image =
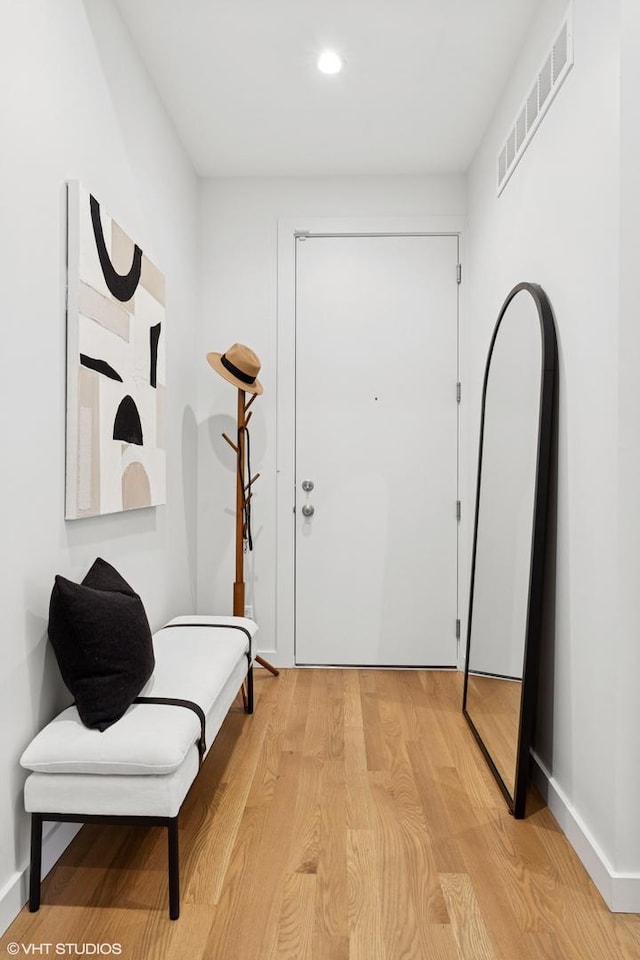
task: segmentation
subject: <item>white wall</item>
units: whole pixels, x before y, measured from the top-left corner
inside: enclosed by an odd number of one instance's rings
[[[638,707],[632,684],[638,677],[638,531],[635,521],[624,550],[618,533],[625,528],[638,486],[640,408],[637,396],[637,277],[637,239],[633,237],[634,260],[626,259],[627,288],[620,291],[619,260],[621,249],[620,200],[628,201],[620,176],[620,29],[618,0],[575,0],[575,64],[500,199],[495,192],[497,153],[563,18],[566,2],[546,0],[539,10],[494,120],[472,165],[469,177],[469,224],[471,271],[463,344],[465,348],[463,381],[468,382],[467,443],[477,448],[480,385],[487,345],[501,303],[516,281],[539,282],[549,296],[556,317],[559,351],[559,392],[556,579],[544,643],[535,749],[551,777],[550,788],[610,903],[616,899],[615,880],[634,882],[640,875],[640,832],[637,828],[638,764]],[[623,213],[623,245],[637,232],[639,131],[634,118],[634,164],[623,164],[627,185],[632,184],[633,211]],[[619,373],[623,395],[634,394],[632,407],[620,418]],[[622,476],[621,441],[629,455],[628,472]],[[617,507],[620,484],[633,499]],[[620,629],[617,612],[623,603],[625,629]],[[472,491],[473,473],[466,472],[466,490]],[[638,106],[629,97],[626,104],[629,115]],[[625,565],[632,560],[632,577],[626,578]],[[626,299],[621,320],[621,291]]]
[[[194,357],[196,353],[198,183],[114,10],[106,0],[4,0],[0,36],[0,126],[3,135],[0,156],[0,258],[2,265],[0,308],[5,335],[0,374],[3,446],[2,501],[2,672],[0,680],[0,768],[4,785],[0,798],[0,926],[5,926],[27,897],[23,873],[28,857],[28,826],[23,807],[19,756],[34,733],[68,698],[46,639],[49,596],[55,572],[80,579],[98,554],[113,562],[141,593],[153,629],[171,615],[193,609],[195,601],[196,470]],[[165,273],[167,285],[168,388],[170,398],[168,428],[168,506],[70,523],[64,521],[65,245],[64,181],[77,178],[90,188]]]
[[[253,513],[255,550],[247,562],[247,598],[260,625],[258,646],[275,664],[291,663],[292,650],[276,635],[277,518],[276,505],[277,220],[294,218],[446,216],[463,216],[466,202],[464,177],[387,177],[268,179],[221,179],[204,181],[202,200],[203,325],[200,351],[199,468],[198,609],[230,612],[232,600],[234,533],[235,462],[233,453],[220,436],[223,430],[233,437],[236,411],[236,390],[210,369],[204,358],[208,351],[224,351],[235,341],[247,343],[261,357],[264,394],[254,403],[251,430],[253,470],[262,474],[254,489]]]

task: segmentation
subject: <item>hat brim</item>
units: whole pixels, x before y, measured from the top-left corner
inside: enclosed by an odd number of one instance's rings
[[[239,389],[249,393],[260,395],[263,393],[263,387],[257,378],[253,383],[248,384],[236,377],[222,365],[221,360],[222,353],[211,352],[206,354],[206,359],[213,369],[221,375],[226,380],[235,386]]]

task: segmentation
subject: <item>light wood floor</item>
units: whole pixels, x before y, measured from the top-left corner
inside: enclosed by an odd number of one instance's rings
[[[276,678],[259,669],[256,680],[256,713],[246,718],[238,704],[229,715],[184,806],[181,821],[182,914],[176,923],[167,919],[166,830],[85,826],[43,885],[43,905],[36,915],[23,910],[0,942],[2,957],[11,941],[21,945],[66,943],[121,944],[121,957],[166,960],[410,960],[638,960],[640,956],[640,916],[611,915],[546,808],[534,794],[526,821],[513,821],[461,714],[461,676],[451,672],[288,670]]]

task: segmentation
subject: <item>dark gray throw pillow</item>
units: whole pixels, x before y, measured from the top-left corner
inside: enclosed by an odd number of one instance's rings
[[[74,697],[81,720],[88,727],[103,731],[121,717],[150,677],[155,665],[151,632],[141,598],[112,566],[101,558],[97,558],[80,585],[56,575],[50,602],[48,632],[64,682]]]

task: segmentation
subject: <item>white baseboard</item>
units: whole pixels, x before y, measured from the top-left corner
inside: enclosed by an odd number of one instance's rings
[[[532,750],[533,766],[533,780],[551,812],[569,841],[610,910],[617,913],[640,913],[640,874],[622,874],[614,871],[584,822],[577,813],[560,787],[537,754]]]
[[[4,933],[28,900],[29,868],[27,864],[21,871],[16,871],[10,878],[0,892],[0,936]],[[77,823],[60,823],[49,824],[50,829],[43,835],[41,875],[43,879],[53,867],[82,825]]]

